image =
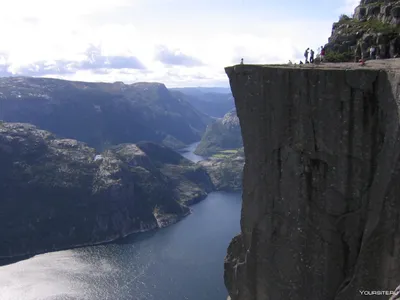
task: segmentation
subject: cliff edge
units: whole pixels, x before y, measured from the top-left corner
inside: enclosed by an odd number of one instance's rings
[[[370,61],[365,68],[353,64],[329,64],[303,67],[240,65],[226,68],[235,101],[243,138],[245,157],[241,233],[231,241],[225,261],[225,283],[232,300],[273,300],[280,299],[303,300],[340,300],[361,299],[365,297],[360,291],[393,291],[400,282],[400,244],[399,214],[400,210],[400,170],[399,61]],[[386,295],[374,297],[370,299],[388,299]]]

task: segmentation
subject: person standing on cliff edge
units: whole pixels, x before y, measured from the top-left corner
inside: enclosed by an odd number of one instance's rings
[[[321,62],[324,61],[325,55],[325,49],[322,45],[321,47],[320,58]]]
[[[375,59],[376,51],[375,47],[373,46],[371,46],[370,49],[370,59]]]
[[[314,52],[311,48],[310,53],[310,63],[314,63]]]
[[[305,63],[308,63],[308,60],[309,48],[307,48],[304,53],[305,61]]]

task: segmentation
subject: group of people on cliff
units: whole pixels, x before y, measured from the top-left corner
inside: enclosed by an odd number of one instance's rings
[[[304,53],[305,63],[313,63],[315,62],[315,58],[314,57],[315,53],[313,49],[307,48]],[[320,62],[324,61],[325,55],[325,48],[326,47],[322,46],[318,48],[317,57],[318,62]],[[300,64],[303,64],[302,60],[301,62],[300,60]]]
[[[354,56],[354,60],[355,62],[359,62],[362,64],[360,65],[365,65],[366,60],[370,59],[371,60],[385,58],[385,57],[380,55],[380,49],[374,45],[371,45],[367,53],[369,52],[369,57],[365,57],[365,55],[361,48],[361,45],[358,45],[355,50]]]
[[[314,50],[307,48],[304,53],[305,61],[306,64],[311,63],[313,63],[317,61],[320,62],[324,61],[325,57],[325,48],[326,47],[322,46],[317,49],[318,53],[316,58],[316,60],[314,56],[315,54]],[[243,65],[243,58],[241,58],[240,64]],[[299,64],[304,64],[301,60]],[[290,64],[293,64],[291,63],[293,62],[289,61]]]

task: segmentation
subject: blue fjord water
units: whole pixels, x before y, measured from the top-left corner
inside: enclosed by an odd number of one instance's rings
[[[239,232],[241,193],[233,193],[213,192],[204,201],[192,206],[193,213],[178,223],[164,229],[131,236],[119,242],[96,246],[48,253],[0,267],[0,300],[186,300],[226,300],[227,294],[223,282],[223,261],[229,241]],[[182,154],[189,159],[196,159],[190,151]]]
[[[185,148],[184,148],[178,152],[186,158],[196,163],[204,159],[204,157],[197,155],[193,153],[200,142],[196,142],[196,143],[191,144]]]

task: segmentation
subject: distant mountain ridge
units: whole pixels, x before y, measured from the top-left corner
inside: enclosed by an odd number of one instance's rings
[[[169,88],[169,90],[174,91],[179,91],[184,93],[188,95],[197,96],[204,94],[210,93],[225,94],[231,94],[231,90],[230,87],[184,87],[180,88]]]
[[[189,103],[183,99],[178,98],[166,88],[164,84],[142,82],[131,84],[125,84],[121,82],[109,83],[94,83],[45,78],[17,77],[0,78],[0,99],[1,110],[0,119],[9,122],[17,122],[30,123],[43,129],[48,130],[60,136],[80,140],[99,150],[103,150],[112,145],[124,143],[135,143],[141,141],[151,141],[158,142],[173,148],[179,148],[199,140],[211,118],[205,114],[200,112]]]
[[[175,95],[184,99],[188,102],[199,111],[208,115],[215,118],[219,118],[224,116],[224,115],[235,107],[233,97],[230,88],[173,88],[169,90]]]

